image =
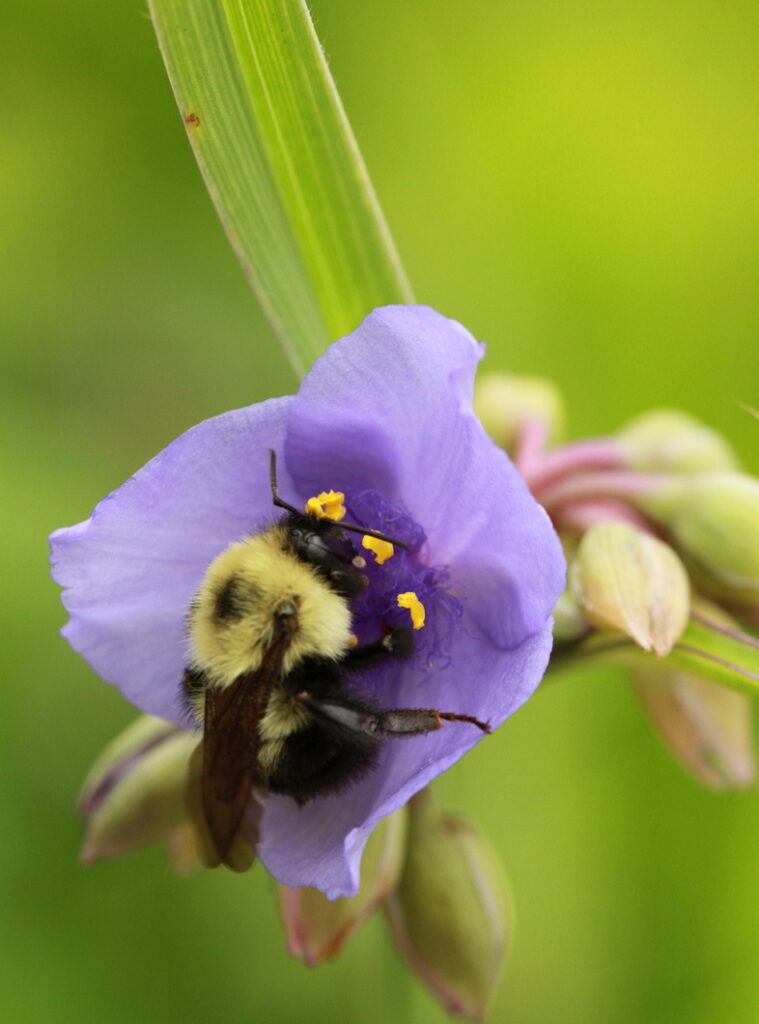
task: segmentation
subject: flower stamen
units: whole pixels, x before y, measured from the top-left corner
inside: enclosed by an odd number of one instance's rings
[[[394,547],[392,543],[370,536],[364,536],[362,540],[363,547],[373,552],[375,556],[377,565],[381,565],[394,555]]]
[[[344,493],[331,491],[327,492],[322,492],[318,496],[309,498],[305,507],[305,513],[319,519],[326,518],[338,522],[344,518],[346,511],[344,504]]]
[[[413,627],[416,631],[420,629],[424,626],[426,613],[424,606],[418,598],[414,591],[402,593],[397,595],[397,603],[398,607],[409,609]]]

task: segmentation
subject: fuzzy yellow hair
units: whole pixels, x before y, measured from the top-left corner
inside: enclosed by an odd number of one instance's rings
[[[253,671],[260,666],[264,652],[272,641],[276,612],[290,603],[296,609],[297,625],[284,659],[283,674],[287,673],[304,658],[311,656],[341,660],[351,643],[351,616],[347,601],[335,592],[317,572],[287,549],[286,532],[283,526],[275,527],[232,545],[216,558],[207,571],[190,613],[189,633],[192,665],[204,672],[214,686],[228,686],[241,674]]]

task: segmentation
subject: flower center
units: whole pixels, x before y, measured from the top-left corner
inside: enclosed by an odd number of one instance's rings
[[[354,631],[361,643],[372,643],[390,627],[413,625],[415,641],[414,664],[430,669],[448,663],[452,628],[461,620],[462,603],[451,591],[450,575],[447,566],[428,566],[420,556],[426,540],[424,529],[401,507],[393,504],[377,491],[347,489],[346,493],[347,521],[393,538],[404,544],[405,548],[368,537],[363,538],[363,547],[370,552],[363,570],[370,583],[351,603]]]

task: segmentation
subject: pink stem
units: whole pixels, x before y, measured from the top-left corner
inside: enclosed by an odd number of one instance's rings
[[[542,465],[545,458],[544,452],[548,439],[548,428],[545,421],[535,418],[527,418],[519,424],[514,461],[517,468],[524,479],[529,484],[532,467]]]
[[[540,502],[553,517],[559,510],[571,503],[610,498],[615,499],[634,498],[657,491],[667,485],[671,479],[670,475],[656,474],[649,474],[625,471],[602,471],[583,474],[567,479],[562,479],[553,486],[546,489],[536,496]]]
[[[537,465],[533,466],[525,478],[533,493],[552,484],[560,478],[580,470],[601,469],[619,469],[624,467],[624,457],[619,445],[611,439],[599,438],[566,444],[544,454]]]
[[[575,502],[562,507],[555,515],[554,522],[557,528],[570,530],[582,534],[599,523],[611,521],[625,523],[649,534],[655,534],[655,529],[649,520],[633,506],[617,500],[607,499],[606,500]]]

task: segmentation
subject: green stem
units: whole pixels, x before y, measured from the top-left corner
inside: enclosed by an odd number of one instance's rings
[[[737,691],[759,698],[759,666],[755,648],[731,637],[707,635],[701,623],[691,621],[680,641],[666,658],[658,658],[641,648],[631,639],[623,635],[600,631],[580,640],[561,644],[554,649],[549,667],[549,676],[567,670],[576,670],[584,665],[612,664],[626,667],[641,665],[684,670]]]

